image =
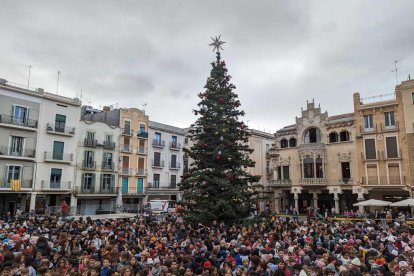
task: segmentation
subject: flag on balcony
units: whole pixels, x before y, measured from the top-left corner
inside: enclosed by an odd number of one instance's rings
[[[17,192],[21,190],[21,183],[20,179],[11,179],[10,182],[11,180],[10,184],[11,190]]]

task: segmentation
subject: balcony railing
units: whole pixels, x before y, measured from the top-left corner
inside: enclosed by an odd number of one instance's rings
[[[338,181],[339,184],[352,184],[353,182],[353,178],[351,177],[341,177],[343,178],[339,178]]]
[[[121,144],[120,151],[124,152],[128,152],[131,153],[132,151],[132,146],[129,144]]]
[[[28,189],[32,188],[33,179],[24,179],[20,181],[20,185],[21,189]],[[11,188],[11,184],[9,180],[8,182],[7,179],[2,179],[4,180],[0,181],[0,189],[3,188],[9,189]]]
[[[122,130],[122,135],[131,136],[132,136],[134,131],[132,129],[124,128]]]
[[[62,153],[64,154],[58,153],[48,152],[44,152],[44,157],[45,161],[52,161],[63,162],[67,162],[69,163],[73,161],[73,154],[68,154]]]
[[[181,148],[181,144],[176,142],[170,142],[170,149],[175,150],[180,150]]]
[[[114,169],[114,163],[112,162],[103,162],[102,161],[101,170],[106,171],[113,171]]]
[[[163,168],[164,166],[164,161],[154,161],[153,159],[152,163],[152,167],[156,167]]]
[[[67,135],[72,136],[75,134],[75,129],[74,127],[70,127],[54,125],[48,122],[46,130],[48,133],[59,134]]]
[[[283,186],[287,185],[291,185],[292,183],[291,179],[277,179],[275,180],[270,180],[269,183],[271,185]]]
[[[386,151],[381,151],[381,153],[382,159],[386,160],[389,159],[393,160],[397,159],[401,159],[402,157],[402,153],[401,149],[399,150],[398,150],[396,155],[390,155],[389,157]]]
[[[325,149],[325,144],[321,143],[310,143],[306,144],[302,144],[298,146],[299,150],[321,150]]]
[[[42,181],[41,182],[41,186],[42,190],[70,190],[71,188],[71,181],[67,181],[53,182],[44,180]]]
[[[28,119],[24,120],[21,120],[21,118],[3,114],[0,114],[0,123],[3,124],[12,125],[10,126],[25,127],[35,129],[36,129],[38,124],[37,120]]]
[[[181,168],[181,164],[178,162],[174,163],[171,163],[170,165],[170,169],[180,169]]]
[[[152,142],[152,145],[155,147],[164,147],[165,145],[165,141],[163,140],[154,139]]]
[[[79,186],[75,188],[75,192],[78,194],[115,194],[116,192],[114,187],[105,187],[105,188],[101,186],[102,187],[97,187],[93,186],[87,187],[83,186],[79,187]]]
[[[178,188],[178,187],[177,183],[171,183],[153,182],[149,182],[148,185],[147,189],[152,190],[177,190]]]
[[[138,132],[137,135],[137,137],[144,138],[148,138],[148,132]]]
[[[374,161],[379,160],[380,156],[381,156],[380,151],[376,151],[375,155],[375,158],[373,158],[374,156],[370,156],[370,158],[367,158],[366,154],[365,152],[361,152],[361,156],[362,160],[367,161]]]
[[[310,184],[323,185],[327,184],[327,179],[325,178],[301,178],[300,180],[300,184]]]
[[[13,157],[20,157],[35,158],[35,150],[33,149],[22,149],[16,150],[11,147],[1,146],[0,147],[0,155],[3,155]]]
[[[139,154],[147,154],[148,152],[147,147],[137,147],[137,149],[136,153]]]
[[[97,147],[98,142],[97,141],[96,139],[91,139],[85,138],[84,141],[84,146],[87,147]]]
[[[132,168],[122,167],[121,166],[119,173],[123,175],[131,175],[133,174],[133,170]]]
[[[381,123],[380,124],[380,130],[384,132],[391,131],[398,131],[399,129],[399,123],[398,121],[393,125],[385,126],[385,124]]]
[[[115,149],[115,142],[109,141],[104,141],[103,146],[104,149],[111,149],[111,150]]]
[[[138,176],[147,176],[147,169],[142,169],[138,168],[136,174]]]
[[[84,160],[83,159],[82,165],[82,169],[87,170],[95,170],[96,168],[96,161]]]

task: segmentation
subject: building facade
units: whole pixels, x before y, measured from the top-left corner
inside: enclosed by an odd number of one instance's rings
[[[33,189],[35,166],[35,162],[40,105],[42,100],[39,93],[35,91],[29,91],[8,84],[6,80],[0,79],[0,178],[0,214],[8,212],[14,213],[18,210],[25,211],[29,211],[30,201],[30,194]]]
[[[181,200],[181,193],[179,192],[178,183],[181,181],[181,177],[183,173],[183,161],[184,157],[183,152],[183,148],[185,136],[185,130],[180,128],[151,121],[149,123],[149,135],[151,142],[148,154],[149,158],[148,169],[148,175],[147,200],[158,199]]]
[[[119,110],[107,111],[97,111],[83,105],[81,120],[79,124],[77,156],[76,164],[76,185],[73,191],[76,196],[77,204],[77,213],[82,214],[99,214],[99,212],[112,212],[116,211],[118,193],[116,188],[118,179],[118,169],[116,165],[118,161],[118,144],[120,135],[119,120]]]
[[[269,154],[273,171],[273,178],[269,181],[269,185],[274,191],[274,211],[279,212],[294,208],[300,212],[305,212],[308,207],[317,208],[322,211],[329,210],[342,211],[346,209],[351,209],[356,197],[352,190],[355,182],[357,173],[357,160],[355,152],[355,134],[353,113],[334,116],[328,116],[328,112],[321,112],[321,107],[316,107],[314,101],[307,103],[306,109],[302,111],[301,117],[297,117],[295,124],[284,127],[276,132],[275,147],[270,149]]]
[[[135,108],[120,109],[120,120],[119,120],[121,131],[119,141],[119,152],[118,173],[119,177],[118,182],[118,186],[121,190],[123,203],[128,208],[134,209],[143,204],[146,190],[145,189],[148,182],[147,178],[148,174],[147,166],[148,146],[148,132],[149,118],[143,111]]]

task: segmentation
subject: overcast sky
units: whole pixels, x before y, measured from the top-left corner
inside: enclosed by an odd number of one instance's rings
[[[400,63],[399,78],[405,80],[410,72],[414,75],[414,1],[348,1],[259,1],[224,0],[214,1],[180,1],[176,0],[154,1],[55,1],[28,1],[2,0],[0,7],[0,77],[12,82],[27,84],[28,65],[32,65],[30,86],[41,87],[50,92],[56,92],[57,70],[61,71],[59,94],[74,98],[82,89],[83,103],[95,106],[114,105],[140,108],[147,102],[146,112],[152,120],[185,128],[196,120],[191,111],[198,101],[197,93],[202,91],[211,68],[210,62],[214,60],[214,54],[209,46],[211,36],[221,34],[225,43],[223,55],[246,114],[244,121],[249,120],[249,127],[272,132],[281,127],[293,123],[308,99],[321,104],[322,109],[332,115],[353,111],[352,93],[359,90],[362,97],[392,93],[395,85],[394,60],[404,58]]]

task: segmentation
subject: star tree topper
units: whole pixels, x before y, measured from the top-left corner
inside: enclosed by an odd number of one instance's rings
[[[208,45],[210,46],[214,46],[213,51],[217,50],[217,52],[220,52],[220,48],[222,50],[224,49],[220,46],[227,42],[224,42],[220,40],[221,35],[220,34],[217,38],[217,36],[214,38],[211,37],[211,38],[213,41],[214,42]]]

